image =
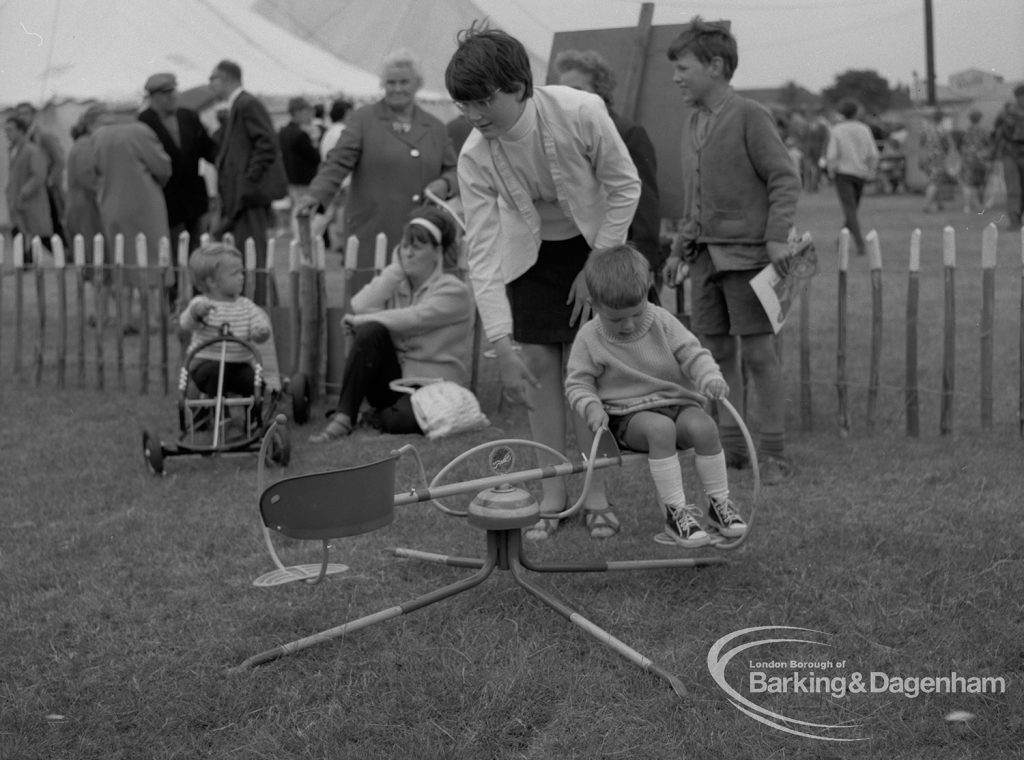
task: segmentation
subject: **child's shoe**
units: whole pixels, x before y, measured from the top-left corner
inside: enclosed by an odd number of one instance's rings
[[[666,523],[665,534],[677,545],[687,548],[697,548],[711,544],[711,538],[702,528],[693,515],[691,507],[676,507],[668,504],[664,505],[666,513]]]
[[[711,530],[727,538],[739,538],[746,534],[747,525],[736,511],[733,502],[728,497],[717,499],[709,496],[710,505],[708,512]]]

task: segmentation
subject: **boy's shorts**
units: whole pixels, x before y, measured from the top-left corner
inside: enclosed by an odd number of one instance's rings
[[[703,246],[701,251],[690,264],[691,292],[691,331],[699,336],[727,335],[740,336],[772,334],[773,328],[757,296],[749,283],[763,268],[718,271],[715,267],[710,254]]]
[[[609,415],[608,429],[621,449],[630,449],[624,438],[631,420],[641,412],[633,412],[622,415]],[[695,400],[681,400],[678,405],[658,407],[651,408],[644,411],[661,414],[673,420],[677,419],[684,409],[702,406]]]

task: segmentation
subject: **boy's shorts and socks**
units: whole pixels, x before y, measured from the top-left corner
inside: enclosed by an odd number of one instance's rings
[[[712,533],[727,538],[739,538],[745,534],[747,526],[737,512],[729,496],[725,454],[724,450],[714,455],[695,455],[695,468],[701,484],[708,498],[707,531],[700,524],[701,513],[697,508],[687,504],[682,479],[682,470],[677,453],[662,459],[649,458],[648,463],[654,484],[665,513],[666,526],[665,533],[677,544],[685,548],[698,548],[712,543]]]

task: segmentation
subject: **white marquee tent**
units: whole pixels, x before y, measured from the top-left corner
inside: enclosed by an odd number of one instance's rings
[[[0,0],[0,112],[24,100],[42,108],[39,122],[61,140],[66,151],[70,146],[69,129],[90,101],[102,100],[129,110],[143,106],[143,84],[150,74],[163,71],[175,72],[182,90],[205,84],[216,62],[226,57],[240,64],[246,89],[262,97],[277,119],[285,121],[284,104],[288,97],[300,94],[321,102],[338,93],[358,102],[380,96],[379,76],[300,39],[251,10],[251,0]],[[7,145],[0,132],[0,230],[9,224],[4,193],[7,180]]]
[[[379,91],[379,76],[344,61],[310,43],[301,40],[251,10],[248,0],[17,0],[0,3],[0,107],[24,100],[39,104],[55,101],[97,99],[118,102],[141,102],[145,78],[156,71],[174,71],[182,89],[205,83],[216,61],[230,57],[242,66],[246,89],[262,96],[325,96],[341,92],[353,99],[373,98]]]

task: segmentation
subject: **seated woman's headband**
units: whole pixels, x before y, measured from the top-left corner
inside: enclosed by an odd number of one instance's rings
[[[409,225],[418,225],[430,232],[436,245],[441,245],[443,236],[439,227],[429,220],[421,217],[415,217],[408,222]]]

